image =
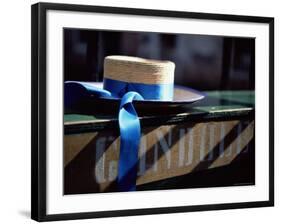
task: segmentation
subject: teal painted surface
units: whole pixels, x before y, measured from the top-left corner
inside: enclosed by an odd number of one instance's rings
[[[205,93],[208,95],[205,100],[203,100],[200,102],[193,104],[193,108],[203,110],[210,113],[214,111],[223,111],[221,112],[228,110],[229,113],[239,110],[249,109],[253,109],[255,104],[255,96],[254,91],[210,91]]]
[[[87,115],[71,114],[66,114],[68,115],[64,115],[64,122],[79,121],[84,121],[96,119],[96,117],[95,116]]]
[[[172,117],[187,116],[191,117],[194,116],[202,115],[202,119],[213,116],[218,117],[245,116],[249,115],[249,112],[254,110],[255,104],[255,96],[254,91],[208,91],[205,99],[195,103],[182,107],[175,109],[173,113],[169,112],[168,115]],[[118,120],[116,115],[91,115],[69,114],[65,114],[64,117],[64,121],[66,125],[76,124],[88,122],[96,123],[101,123]],[[156,117],[167,116],[167,112],[163,113],[163,106],[157,113],[152,116]],[[144,119],[150,115],[143,116],[143,120]]]

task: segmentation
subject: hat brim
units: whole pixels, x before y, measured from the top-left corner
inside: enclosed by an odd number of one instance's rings
[[[135,100],[137,104],[141,105],[144,104],[144,105],[151,104],[161,105],[174,106],[193,103],[203,99],[206,95],[205,93],[193,89],[188,87],[178,85],[174,85],[174,96],[172,101],[154,100],[144,99],[146,100]],[[117,98],[105,96],[101,96],[97,99],[102,100],[111,101],[120,101],[120,98]],[[102,89],[103,87],[103,83],[101,82],[93,82],[92,85],[98,88]],[[97,98],[94,95],[93,98]]]
[[[135,100],[134,105],[139,114],[149,114],[158,113],[164,110],[166,113],[171,112],[175,112],[175,109],[179,110],[183,107],[192,103],[202,100],[206,95],[205,93],[183,86],[175,85],[174,88],[174,99],[171,101],[149,100]],[[86,94],[85,97],[80,98],[76,103],[69,105],[65,100],[65,105],[64,112],[68,114],[68,113],[91,114],[99,114],[104,115],[115,114],[118,112],[120,104],[120,98],[116,98],[94,94],[90,95]],[[98,91],[103,89],[103,82],[95,82],[91,83]],[[86,90],[82,88],[82,93]]]

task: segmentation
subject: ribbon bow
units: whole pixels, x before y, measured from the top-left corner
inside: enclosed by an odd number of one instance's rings
[[[136,189],[137,168],[138,160],[138,151],[141,134],[141,130],[139,118],[133,104],[133,100],[141,100],[145,99],[154,100],[172,100],[173,94],[173,84],[149,84],[131,83],[105,78],[104,81],[104,90],[96,87],[90,83],[84,82],[65,82],[69,88],[65,88],[65,103],[69,108],[73,102],[81,100],[81,98],[89,96],[115,98],[121,98],[121,102],[120,104],[118,118],[120,133],[120,150],[118,168],[117,184],[119,191],[135,191]]]

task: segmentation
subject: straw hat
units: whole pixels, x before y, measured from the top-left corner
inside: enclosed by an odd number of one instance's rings
[[[175,64],[170,61],[164,61],[147,59],[136,57],[113,55],[115,56],[109,56],[105,57],[104,64],[104,78],[106,78],[128,82],[132,83],[153,84],[169,84],[174,82],[174,76]]]
[[[104,62],[104,78],[103,82],[87,82],[69,81],[65,82],[65,108],[71,108],[81,106],[81,101],[92,99],[98,103],[99,101],[112,102],[118,102],[126,91],[135,91],[140,93],[144,99],[136,103],[146,105],[153,102],[154,106],[160,105],[174,106],[192,103],[204,98],[204,94],[198,91],[182,86],[174,85],[174,78],[175,64],[170,61],[153,60],[136,57],[115,55],[105,57]],[[154,87],[159,88],[160,85],[161,97],[158,96],[154,97]],[[125,90],[123,84],[127,84]]]

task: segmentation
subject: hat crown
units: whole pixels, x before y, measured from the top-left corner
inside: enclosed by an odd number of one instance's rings
[[[104,62],[104,78],[106,78],[120,81],[132,83],[153,84],[173,84],[174,80],[174,75],[175,65],[173,62],[169,61],[156,60],[146,59],[138,57],[126,56],[116,55],[113,55],[105,57]]]

